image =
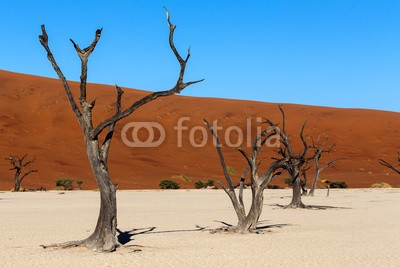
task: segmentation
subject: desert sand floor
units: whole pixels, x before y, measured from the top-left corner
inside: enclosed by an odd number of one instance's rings
[[[117,192],[118,204],[118,228],[123,233],[119,237],[124,246],[113,253],[97,253],[83,248],[63,249],[42,249],[40,245],[86,238],[94,228],[97,218],[99,193],[92,191],[71,191],[61,194],[57,191],[16,193],[6,192],[0,193],[0,266],[182,266],[186,265],[197,266],[372,266],[400,266],[400,189],[350,189],[346,190],[331,190],[331,197],[325,197],[326,190],[318,190],[314,198],[304,197],[305,204],[332,206],[337,208],[322,210],[292,210],[279,208],[276,204],[289,204],[291,190],[266,190],[265,195],[265,203],[259,226],[265,229],[265,234],[210,234],[208,230],[199,230],[201,226],[211,230],[220,226],[222,222],[233,224],[237,222],[228,197],[222,190],[134,191],[121,191]]]

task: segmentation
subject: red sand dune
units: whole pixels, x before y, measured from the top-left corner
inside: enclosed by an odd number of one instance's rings
[[[280,122],[280,114],[276,104],[246,101],[175,96],[155,100],[117,124],[117,129],[110,153],[109,166],[112,179],[122,189],[133,189],[156,188],[162,179],[175,179],[187,188],[193,188],[194,181],[208,179],[223,180],[218,158],[210,136],[207,131],[208,141],[206,147],[194,148],[189,141],[190,130],[197,126],[204,127],[202,119],[206,118],[210,121],[218,120],[218,124],[225,129],[230,126],[237,125],[247,134],[246,118],[253,117],[253,135],[258,125],[255,118],[267,117],[276,122]],[[59,80],[0,71],[0,157],[28,154],[37,156],[33,167],[40,171],[31,175],[23,183],[24,188],[35,188],[43,186],[49,189],[55,188],[55,179],[66,178],[84,181],[83,188],[89,190],[97,187],[86,158],[81,131],[76,118],[70,108]],[[287,116],[287,129],[299,149],[298,133],[302,123],[307,119],[306,134],[316,137],[320,134],[330,137],[328,143],[337,143],[334,152],[322,161],[338,157],[345,158],[322,174],[323,178],[334,180],[344,180],[352,187],[369,187],[372,183],[385,181],[394,186],[400,185],[400,177],[377,163],[380,157],[395,163],[400,139],[400,113],[370,110],[329,108],[286,104],[284,108]],[[121,141],[121,130],[124,125],[136,121],[154,121],[160,123],[166,130],[166,139],[160,147],[152,148],[130,148]],[[112,86],[89,84],[88,89],[89,98],[97,98],[94,116],[95,125],[114,112],[115,90]],[[13,172],[9,170],[9,161],[0,160],[0,190],[10,190],[13,186]],[[228,165],[232,167],[240,173],[245,165],[243,158],[234,148],[223,147]],[[182,123],[189,128],[183,131],[182,147],[177,147],[177,132],[174,127],[183,115],[191,119]],[[125,89],[123,106],[148,93],[144,91]],[[201,130],[197,129],[194,136],[196,142],[201,143],[203,139]],[[272,149],[264,149],[266,157],[273,155]],[[79,85],[71,82],[75,96]],[[187,175],[192,181],[186,181],[178,175]],[[282,177],[272,183],[282,185]],[[231,142],[237,142],[232,131]],[[147,135],[143,131],[140,133],[144,139]],[[221,138],[225,131],[220,131]]]

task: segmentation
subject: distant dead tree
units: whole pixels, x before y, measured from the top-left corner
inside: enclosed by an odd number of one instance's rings
[[[242,233],[257,232],[257,223],[261,214],[263,206],[263,194],[264,190],[273,178],[277,176],[281,173],[285,159],[276,159],[271,162],[264,173],[260,176],[259,172],[260,163],[258,160],[259,153],[267,141],[276,136],[275,128],[269,128],[263,131],[253,139],[251,150],[251,155],[249,155],[241,148],[236,149],[244,156],[247,166],[242,175],[240,180],[238,196],[235,191],[235,187],[229,174],[221,148],[221,143],[216,133],[213,128],[206,119],[203,120],[212,134],[216,142],[216,147],[222,168],[228,187],[218,181],[231,200],[235,211],[238,218],[238,222],[236,226],[222,228],[217,230]],[[250,185],[252,193],[252,202],[248,213],[247,214],[243,200],[243,190],[245,185],[245,181],[248,174],[250,177]]]
[[[317,182],[319,178],[320,173],[331,166],[341,158],[337,158],[330,161],[327,164],[320,166],[320,160],[323,154],[325,153],[330,154],[336,145],[334,144],[328,149],[324,149],[327,139],[326,139],[322,142],[320,142],[320,137],[318,137],[317,141],[315,144],[313,139],[312,142],[312,147],[314,150],[314,161],[315,173],[311,188],[308,194],[308,196],[314,196],[314,194],[316,187]]]
[[[185,59],[183,59],[175,47],[173,37],[176,26],[171,24],[169,11],[166,8],[167,21],[169,28],[169,44],[180,66],[180,71],[176,84],[169,90],[152,93],[137,101],[124,110],[121,109],[122,96],[123,92],[120,87],[116,86],[117,95],[116,98],[116,110],[114,115],[101,122],[96,126],[93,126],[92,111],[95,105],[95,100],[91,101],[87,101],[87,65],[89,56],[94,50],[101,36],[102,29],[97,29],[93,42],[83,50],[72,40],[71,41],[81,61],[81,66],[79,107],[71,92],[69,84],[58,65],[49,47],[47,34],[44,25],[42,25],[42,33],[39,37],[40,42],[46,51],[48,59],[52,65],[62,83],[71,107],[78,120],[83,132],[87,156],[100,191],[100,211],[95,230],[89,237],[83,240],[50,245],[42,247],[60,247],[64,248],[74,246],[85,246],[90,249],[106,252],[114,251],[118,245],[116,237],[117,216],[116,193],[116,189],[110,178],[108,168],[108,157],[111,141],[113,136],[116,123],[120,120],[128,116],[142,106],[160,97],[164,97],[179,93],[188,86],[202,81],[183,82],[187,62],[190,56],[190,48]],[[99,140],[100,135],[106,129],[105,136],[102,142]]]
[[[382,159],[379,159],[379,163],[384,166],[392,170],[398,174],[400,174],[400,168],[397,168],[393,166],[393,165]],[[398,161],[399,161],[398,165],[400,166],[400,153],[398,153]]]
[[[14,181],[14,187],[13,191],[16,192],[20,191],[21,184],[25,177],[26,177],[30,174],[36,172],[38,172],[38,170],[30,170],[24,173],[23,172],[24,168],[28,167],[35,161],[35,157],[32,158],[34,159],[29,160],[27,159],[27,155],[26,153],[23,157],[15,156],[10,155],[10,156],[5,158],[5,160],[9,160],[12,167],[11,166],[10,170],[15,170]]]
[[[299,136],[303,146],[299,153],[295,153],[292,147],[292,143],[286,130],[285,114],[283,109],[281,105],[279,105],[282,117],[282,125],[280,130],[276,124],[267,119],[266,121],[268,125],[270,125],[280,137],[281,141],[281,146],[277,152],[278,156],[273,159],[278,160],[284,159],[284,168],[289,174],[291,179],[292,187],[292,199],[290,204],[285,208],[307,208],[307,206],[303,203],[301,198],[302,194],[301,175],[301,171],[303,166],[308,162],[314,158],[314,155],[307,155],[311,147],[307,142],[306,138],[304,135],[304,131],[306,123],[302,125]]]

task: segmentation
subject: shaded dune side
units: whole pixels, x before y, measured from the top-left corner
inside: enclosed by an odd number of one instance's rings
[[[207,137],[206,146],[195,148],[190,143],[190,130],[197,126],[203,127],[203,118],[213,121],[218,119],[218,125],[224,128],[219,133],[224,144],[224,132],[228,127],[236,125],[243,129],[245,141],[248,133],[247,118],[252,118],[251,136],[254,136],[259,125],[256,118],[268,117],[275,122],[280,122],[280,115],[276,104],[247,101],[176,96],[156,100],[141,108],[134,114],[118,123],[116,133],[111,148],[109,162],[111,176],[114,182],[119,184],[119,189],[134,189],[157,188],[161,179],[174,179],[187,188],[191,188],[196,180],[223,179],[216,151],[212,144],[212,140],[207,131],[207,136],[203,136],[201,128],[196,128],[193,139],[198,145]],[[39,170],[38,174],[33,174],[23,182],[23,187],[32,188],[43,186],[52,190],[55,179],[66,178],[84,181],[83,188],[89,190],[97,187],[86,158],[81,130],[65,96],[64,90],[58,80],[3,71],[0,71],[0,157],[4,158],[10,154],[21,155],[25,153],[36,156],[37,160],[33,166]],[[320,134],[329,137],[328,144],[337,143],[334,153],[323,160],[339,157],[344,159],[322,173],[322,178],[345,181],[352,187],[369,187],[372,183],[385,181],[395,186],[400,185],[400,178],[379,164],[377,159],[382,158],[395,162],[400,140],[400,113],[355,109],[342,109],[286,104],[287,126],[296,147],[300,148],[298,133],[303,122],[307,120],[306,134],[316,137]],[[121,141],[121,130],[124,125],[136,121],[154,121],[160,123],[166,130],[166,139],[160,147],[152,148],[130,148]],[[97,99],[94,115],[95,125],[113,113],[115,109],[115,90],[112,86],[93,84],[88,84],[88,99]],[[223,147],[228,166],[232,166],[240,174],[232,176],[237,180],[246,163],[234,148]],[[13,173],[9,169],[9,162],[0,159],[0,190],[8,190],[12,188]],[[123,99],[123,108],[148,93],[145,91],[126,89]],[[174,128],[181,117],[191,118],[182,124],[189,129],[182,131],[182,147],[178,147],[177,132]],[[237,135],[233,129],[229,138],[232,143],[236,143]],[[78,83],[71,82],[74,94],[78,95]],[[264,155],[270,158],[273,154],[271,149],[266,149]],[[143,140],[147,138],[147,134],[142,130],[139,135]],[[272,183],[283,185],[282,177]],[[181,174],[190,177],[190,182],[182,178]]]

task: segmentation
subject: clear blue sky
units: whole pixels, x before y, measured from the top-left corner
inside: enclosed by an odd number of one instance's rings
[[[400,111],[400,1],[381,0],[373,1],[364,0],[296,1],[271,0],[257,1],[219,0],[209,1],[189,0],[82,1],[0,0],[0,69],[49,77],[56,77],[38,40],[41,24],[45,24],[54,54],[68,79],[79,80],[80,64],[69,39],[74,39],[82,48],[90,43],[97,28],[104,27],[102,38],[89,62],[89,82],[118,85],[125,87],[153,90],[169,89],[175,82],[179,67],[168,45],[168,30],[162,5],[169,7],[172,22],[177,25],[175,41],[177,47],[184,55],[187,48],[191,45],[192,56],[187,68],[186,80],[206,78],[202,84],[191,86],[184,91],[183,95],[244,99],[272,102],[295,103],[340,107],[354,107]]]

